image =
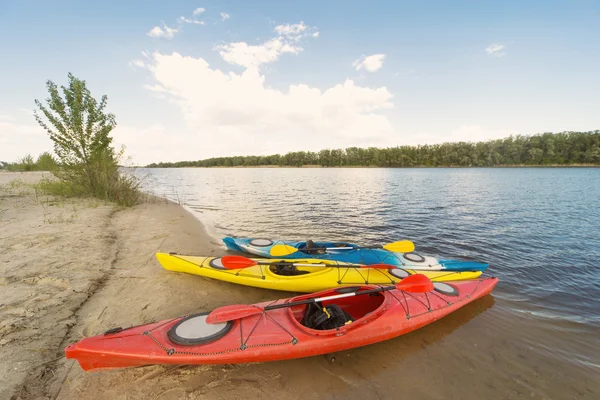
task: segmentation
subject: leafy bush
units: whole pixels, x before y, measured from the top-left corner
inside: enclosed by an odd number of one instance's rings
[[[35,166],[36,170],[43,171],[52,171],[56,170],[57,166],[57,163],[53,156],[49,153],[48,152],[44,152],[38,156]]]
[[[28,154],[13,163],[6,164],[6,168],[8,171],[23,172],[33,171],[37,169],[33,157],[29,154]]]

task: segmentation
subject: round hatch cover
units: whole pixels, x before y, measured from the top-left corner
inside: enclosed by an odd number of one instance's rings
[[[452,296],[458,296],[459,292],[458,292],[457,288],[449,284],[442,282],[433,282],[434,290],[445,295]]]
[[[222,263],[222,259],[219,257],[220,258],[215,258],[211,260],[210,259],[209,265],[215,269],[226,270]]]
[[[408,261],[420,263],[425,261],[425,258],[417,253],[412,252],[410,253],[406,253],[402,256]]]
[[[181,345],[195,345],[210,342],[222,337],[230,330],[232,325],[231,321],[215,324],[209,324],[205,321],[209,313],[206,312],[189,316],[176,323],[168,332],[169,338],[175,343]]]
[[[401,279],[403,279],[409,276],[410,274],[406,271],[402,269],[396,268],[394,269],[392,269],[388,270],[389,273],[395,277]]]
[[[254,239],[250,241],[249,244],[255,247],[267,247],[273,245],[273,241],[268,239]]]

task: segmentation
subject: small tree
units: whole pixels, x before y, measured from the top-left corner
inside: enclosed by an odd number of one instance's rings
[[[8,164],[8,169],[12,171],[27,171],[27,172],[35,170],[35,163],[33,158],[30,153],[24,156],[24,157],[20,158],[15,162],[11,164]]]
[[[58,178],[71,184],[75,193],[94,196],[128,205],[138,201],[138,183],[134,178],[122,176],[119,172],[118,162],[119,157],[114,150],[110,133],[116,126],[115,116],[111,113],[106,113],[107,95],[102,96],[100,102],[93,98],[84,80],[80,80],[69,73],[68,78],[69,82],[67,87],[63,86],[59,87],[49,79],[46,84],[49,94],[44,104],[36,98],[35,103],[38,109],[34,113],[36,121],[45,129],[54,143],[54,151],[58,158],[58,168],[54,171]]]
[[[41,171],[54,171],[56,168],[56,161],[52,155],[48,152],[44,152],[38,156],[36,163],[36,168]]]

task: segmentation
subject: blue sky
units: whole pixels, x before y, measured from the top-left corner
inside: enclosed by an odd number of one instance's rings
[[[36,155],[52,146],[31,116],[34,98],[45,98],[45,80],[65,83],[68,71],[85,80],[95,96],[108,94],[110,111],[115,112],[119,126],[114,133],[116,143],[125,145],[134,163],[206,158],[210,156],[281,153],[293,150],[433,143],[461,140],[473,141],[518,134],[531,134],[547,131],[600,129],[600,1],[399,1],[381,2],[347,1],[171,1],[117,2],[47,1],[43,2],[3,0],[0,9],[0,160],[13,160],[29,152]]]

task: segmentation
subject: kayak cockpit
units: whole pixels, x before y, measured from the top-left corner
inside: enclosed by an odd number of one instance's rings
[[[328,249],[332,249],[337,248],[346,249],[354,246],[348,243],[336,242],[328,242],[316,243],[311,240],[307,240],[306,242],[300,242],[297,246],[298,250],[304,253],[311,255],[322,255],[327,253]]]
[[[329,270],[331,267],[321,262],[317,262],[306,260],[300,260],[297,262],[293,262],[279,261],[270,265],[265,272],[275,275],[279,278],[283,277],[286,278],[291,278],[299,276],[311,274],[312,275]]]
[[[338,331],[342,328],[350,329],[352,324],[367,317],[372,318],[376,317],[382,309],[383,304],[386,298],[384,294],[380,293],[372,293],[368,294],[352,296],[291,307],[290,312],[293,316],[294,321],[306,330],[319,331]],[[330,294],[333,295],[351,291],[359,293],[362,291],[372,289],[372,287],[354,287],[350,288],[343,288],[332,290]],[[302,299],[310,298],[310,296],[303,296],[293,300],[296,301]]]
[[[311,271],[301,269],[295,266],[290,262],[289,265],[281,264],[270,266],[270,272],[276,275],[281,276],[295,276],[309,274]]]

